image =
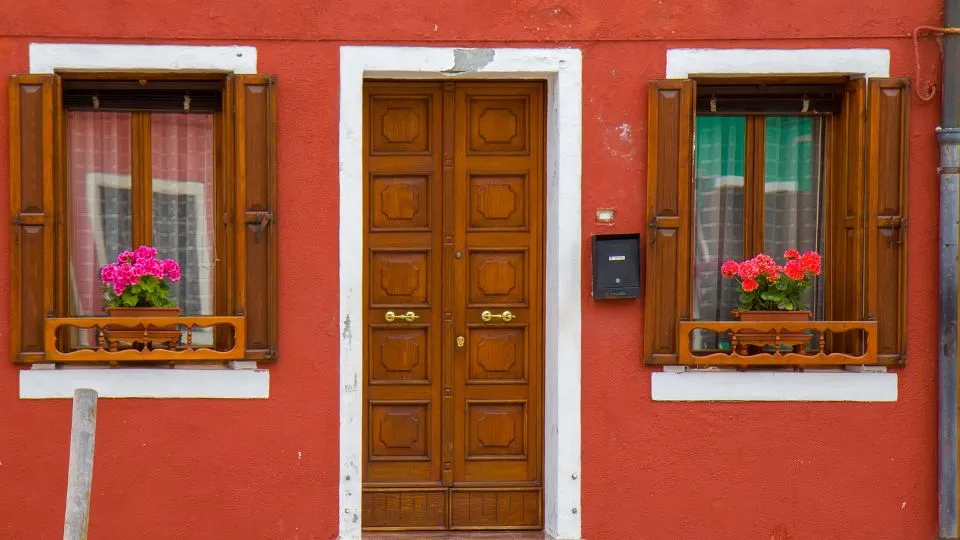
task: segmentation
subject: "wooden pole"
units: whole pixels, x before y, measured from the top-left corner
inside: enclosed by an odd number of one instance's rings
[[[74,394],[72,420],[64,534],[64,540],[83,540],[87,538],[94,454],[96,425],[97,391],[90,389],[76,389]]]

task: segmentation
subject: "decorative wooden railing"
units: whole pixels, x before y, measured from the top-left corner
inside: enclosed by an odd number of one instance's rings
[[[791,365],[796,366],[825,365],[869,365],[878,363],[877,321],[820,321],[798,322],[772,321],[757,322],[725,321],[681,321],[679,326],[680,334],[679,339],[678,360],[680,364],[704,366],[754,366]],[[728,336],[730,350],[697,351],[692,348],[692,337],[696,329]],[[831,341],[842,342],[841,335],[850,332],[858,334],[856,352],[830,350]]]
[[[44,361],[69,363],[84,362],[168,362],[227,361],[244,359],[246,336],[245,316],[179,316],[175,317],[86,317],[46,318],[44,332]],[[220,350],[211,344],[196,343],[197,328],[212,328],[224,326],[232,329],[231,349]],[[71,347],[67,350],[61,350],[57,343],[65,336],[64,328],[72,328],[91,331],[95,337],[96,345],[88,347]]]

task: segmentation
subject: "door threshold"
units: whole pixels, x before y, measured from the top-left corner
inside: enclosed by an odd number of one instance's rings
[[[493,540],[548,540],[552,538],[541,531],[409,531],[405,532],[364,532],[362,536],[363,540]]]

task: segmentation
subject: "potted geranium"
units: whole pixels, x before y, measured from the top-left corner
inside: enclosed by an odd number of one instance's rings
[[[115,262],[104,266],[99,273],[104,288],[107,312],[112,317],[174,317],[180,315],[180,309],[169,296],[169,285],[166,280],[177,282],[181,276],[180,264],[171,259],[157,259],[157,249],[149,246],[140,246],[136,250],[120,252]],[[180,336],[175,325],[136,327],[112,325],[105,328],[109,338],[121,341],[134,341],[145,344],[154,341],[173,342]]]
[[[822,260],[818,253],[811,251],[801,254],[795,250],[787,250],[784,254],[785,262],[783,266],[778,265],[772,257],[761,253],[753,258],[739,263],[730,259],[721,266],[721,273],[724,278],[737,280],[739,296],[739,310],[734,313],[743,321],[746,314],[749,319],[757,320],[757,314],[768,320],[772,317],[782,320],[784,314],[796,314],[787,318],[796,319],[798,315],[803,314],[800,320],[808,320],[810,313],[801,298],[812,285],[814,276],[820,275]]]
[[[811,251],[802,254],[792,249],[784,252],[784,264],[779,266],[771,256],[761,254],[739,263],[730,259],[721,266],[721,273],[724,278],[736,280],[739,294],[738,300],[739,308],[733,312],[733,316],[740,321],[809,321],[812,315],[802,298],[812,285],[814,277],[821,274],[822,259],[818,253]],[[738,331],[736,337],[742,346],[755,345],[770,345],[777,337],[779,344],[791,346],[798,350],[811,338],[807,333],[782,333],[763,331]]]

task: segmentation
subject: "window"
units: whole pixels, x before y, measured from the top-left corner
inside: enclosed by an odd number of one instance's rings
[[[907,108],[909,96],[905,80],[871,80],[869,87],[859,79],[778,77],[771,80],[718,79],[657,81],[651,84],[647,211],[650,228],[647,240],[645,340],[645,358],[648,363],[721,364],[901,364],[904,358],[906,159]],[[825,273],[816,280],[806,299],[815,319],[804,331],[812,336],[807,356],[758,355],[748,358],[731,356],[731,341],[747,326],[729,320],[737,304],[737,284],[720,276],[720,266],[725,260],[749,258],[763,251],[779,258],[786,249],[815,250],[824,254]]]
[[[91,110],[92,100],[85,102],[65,92],[66,112],[66,159],[69,208],[66,217],[68,236],[68,313],[72,316],[103,315],[103,298],[98,269],[113,261],[118,253],[145,244],[157,247],[160,257],[180,261],[184,277],[171,285],[171,297],[186,315],[213,315],[214,275],[214,228],[211,221],[214,214],[214,112],[164,110],[154,95],[128,107],[155,107],[159,110],[111,111],[108,106]],[[150,175],[142,168],[132,169],[133,154],[142,152],[149,147]],[[210,344],[210,329],[202,329],[201,343]],[[135,191],[141,204],[132,204]],[[92,345],[88,335],[83,344]]]
[[[788,97],[773,97],[768,86],[764,95],[748,96],[737,94],[753,87],[705,87],[698,88],[698,96],[709,96],[709,100],[699,98],[695,121],[695,149],[693,251],[694,255],[692,320],[728,320],[737,306],[737,284],[720,276],[719,266],[728,259],[740,260],[760,252],[778,257],[788,249],[823,252],[824,212],[823,186],[824,182],[826,109],[837,109],[829,99],[839,97],[828,88],[785,88]],[[693,335],[696,350],[730,349],[726,334],[700,331]],[[822,279],[818,277],[804,299],[818,321],[823,319]],[[818,113],[798,114],[782,110],[792,94],[795,111],[802,110],[804,95],[809,109],[810,93],[818,97]]]
[[[276,357],[276,232],[270,225],[276,218],[274,112],[272,79],[262,76],[235,76],[224,73],[69,73],[47,76],[16,76],[11,84],[12,206],[16,224],[13,229],[13,352],[15,362],[114,360],[97,341],[102,325],[52,327],[49,321],[75,321],[78,316],[103,323],[103,297],[98,270],[122,251],[146,244],[155,246],[161,256],[179,261],[183,277],[170,288],[190,328],[189,353],[173,356],[128,355],[120,360],[220,360],[212,351],[241,351],[244,360],[270,360]],[[226,323],[239,315],[243,322],[243,331]],[[62,353],[83,352],[75,357],[53,354],[54,347]]]

